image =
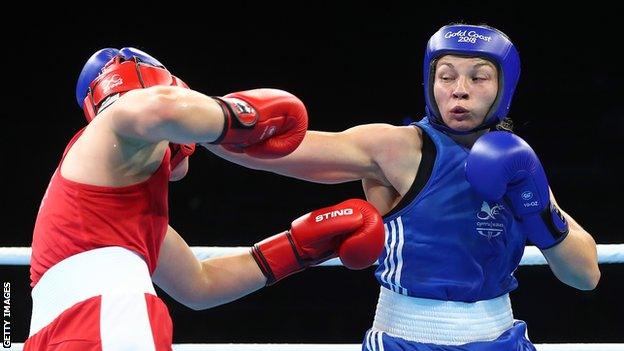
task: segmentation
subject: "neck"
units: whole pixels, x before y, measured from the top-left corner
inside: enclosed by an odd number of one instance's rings
[[[485,130],[480,130],[470,134],[462,134],[464,135],[456,134],[447,134],[452,139],[459,144],[468,148],[471,148],[474,143],[475,143],[477,139],[488,131],[487,129],[483,129]]]

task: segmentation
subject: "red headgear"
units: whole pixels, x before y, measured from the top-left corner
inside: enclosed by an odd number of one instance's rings
[[[179,86],[189,89],[188,85],[165,69],[159,62],[141,51],[125,47],[122,52],[134,54],[127,59],[120,53],[111,58],[99,71],[97,77],[89,83],[82,105],[85,116],[88,122],[94,119],[96,115],[122,95],[131,90],[145,88],[158,85]],[[178,144],[170,143],[171,155],[170,168],[174,169],[184,158],[191,155],[195,149],[195,144]],[[79,88],[83,77],[83,73],[79,80]]]

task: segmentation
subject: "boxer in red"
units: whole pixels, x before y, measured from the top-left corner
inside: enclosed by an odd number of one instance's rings
[[[289,154],[300,144],[307,128],[307,112],[302,102],[290,93],[273,89],[259,89],[234,93],[221,97],[210,97],[190,89],[153,57],[135,48],[101,49],[88,60],[79,77],[76,96],[89,122],[69,142],[42,200],[33,233],[31,268],[33,308],[29,337],[24,350],[86,351],[149,350],[172,350],[172,324],[166,306],[155,294],[153,282],[177,300],[194,309],[204,309],[234,300],[312,265],[339,256],[348,268],[361,269],[374,263],[382,250],[384,234],[380,215],[367,201],[354,199],[309,213],[292,222],[290,229],[260,242],[245,253],[199,261],[182,238],[168,223],[168,182],[182,178],[188,172],[188,159],[197,142],[220,144],[229,150],[260,158],[274,158]]]

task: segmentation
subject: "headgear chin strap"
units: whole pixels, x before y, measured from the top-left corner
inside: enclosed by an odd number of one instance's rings
[[[426,106],[426,114],[429,121],[435,128],[453,134],[468,134],[492,127],[504,119],[508,114],[513,96],[520,74],[520,60],[518,52],[507,36],[502,32],[492,27],[477,25],[454,24],[442,27],[432,36],[428,42],[425,53],[423,68],[424,85]],[[459,131],[449,128],[443,121],[434,97],[433,86],[435,75],[436,61],[441,57],[448,54],[484,58],[491,61],[498,67],[498,93],[496,99],[491,107],[482,124],[469,131]]]
[[[135,48],[124,48],[120,50],[108,48],[99,51],[92,55],[83,68],[79,78],[76,90],[77,101],[82,108],[88,122],[92,121],[96,115],[107,107],[119,97],[129,91],[159,85],[189,87],[184,82],[170,73],[159,61],[147,54]],[[184,158],[191,155],[195,149],[195,144],[178,144],[170,143],[171,155],[169,168],[174,169]]]

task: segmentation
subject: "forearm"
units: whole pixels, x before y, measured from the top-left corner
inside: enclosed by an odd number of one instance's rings
[[[295,172],[289,172],[289,161],[288,159],[290,155],[277,159],[263,159],[251,157],[243,153],[236,153],[228,151],[219,145],[203,143],[201,145],[214,154],[226,160],[251,169],[269,171],[293,177],[296,177]]]
[[[216,101],[210,97],[195,91],[184,89],[179,89],[170,95],[164,95],[161,110],[162,117],[158,132],[167,140],[177,143],[211,142],[217,139],[223,131],[225,121],[222,109]]]
[[[265,286],[266,284],[266,278],[262,273],[250,253],[247,252],[230,256],[217,257],[208,259],[201,262],[203,279],[202,292],[198,300],[193,303],[191,307],[198,310],[210,308],[233,301],[249,294]]]
[[[168,227],[167,233],[161,247],[158,264],[152,278],[157,285],[173,298],[186,306],[197,310],[219,305],[237,299],[258,289],[266,284],[266,280],[249,252],[220,257],[211,258],[200,262],[196,257],[188,245],[173,228]]]
[[[581,290],[591,290],[595,288],[600,278],[600,272],[597,261],[597,253],[596,244],[591,235],[587,232],[572,218],[568,215],[564,213],[570,227],[568,236],[559,244],[549,249],[542,251],[552,271],[559,280],[566,284]]]
[[[314,131],[308,131],[303,141],[295,151],[288,155],[277,159],[263,159],[255,158],[242,154],[230,152],[216,145],[201,144],[216,155],[234,163],[253,169],[268,171],[282,175],[312,182],[328,184],[333,184],[375,177],[377,168],[370,155],[348,141],[348,137],[343,133],[330,133]]]

